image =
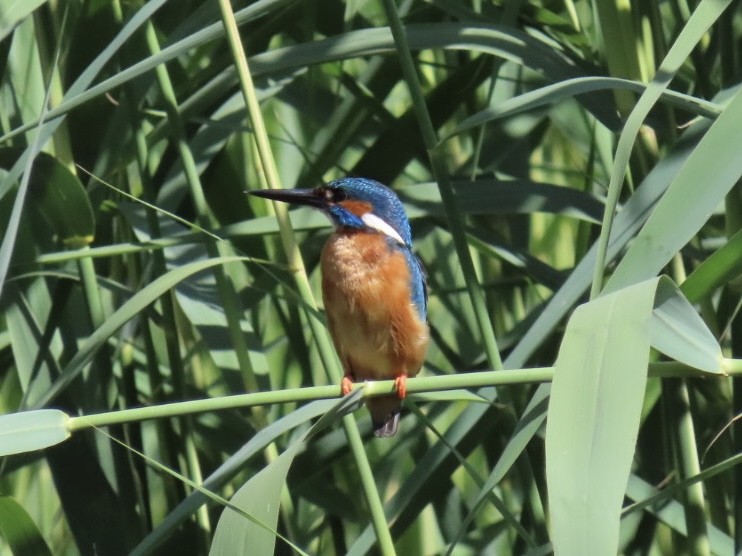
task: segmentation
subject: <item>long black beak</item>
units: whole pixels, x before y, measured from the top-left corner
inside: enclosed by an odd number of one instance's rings
[[[324,195],[316,189],[290,189],[286,190],[270,189],[250,191],[248,193],[252,195],[278,201],[294,204],[310,206],[317,208],[323,208],[326,204],[326,200]]]

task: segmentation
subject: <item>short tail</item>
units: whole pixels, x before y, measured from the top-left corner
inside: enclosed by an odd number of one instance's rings
[[[380,396],[382,397],[371,398],[367,400],[367,405],[371,414],[373,427],[375,436],[380,437],[389,437],[393,436],[397,433],[399,422],[401,406],[401,400],[396,396]]]

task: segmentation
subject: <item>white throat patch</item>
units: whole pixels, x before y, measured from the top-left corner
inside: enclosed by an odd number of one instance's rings
[[[374,214],[369,212],[362,215],[361,218],[364,223],[371,228],[376,230],[395,240],[401,245],[405,245],[405,242],[397,231],[386,222]]]

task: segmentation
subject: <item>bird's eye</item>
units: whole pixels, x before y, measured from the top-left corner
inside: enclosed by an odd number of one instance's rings
[[[346,192],[338,188],[326,187],[323,192],[325,199],[329,202],[337,203],[346,200],[347,196]]]

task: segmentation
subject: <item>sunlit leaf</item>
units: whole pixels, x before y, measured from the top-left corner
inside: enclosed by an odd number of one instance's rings
[[[70,435],[66,425],[68,417],[64,412],[54,409],[45,409],[0,415],[0,457],[43,449],[66,440]]]
[[[654,279],[603,297],[579,307],[570,318],[556,363],[546,430],[546,468],[552,524],[552,541],[556,555],[588,553],[612,555],[617,552],[621,506],[634,453],[649,361],[649,335],[653,302],[658,280]]]

